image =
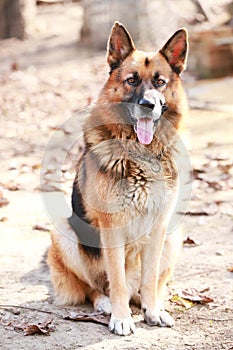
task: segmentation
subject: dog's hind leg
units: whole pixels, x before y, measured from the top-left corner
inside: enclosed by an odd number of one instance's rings
[[[96,311],[100,311],[107,314],[111,314],[111,305],[109,297],[106,296],[97,290],[92,289],[89,285],[78,278],[73,272],[69,270],[63,265],[62,261],[58,261],[56,258],[56,267],[53,266],[53,257],[51,257],[51,253],[50,251],[49,258],[51,270],[51,278],[54,286],[57,299],[58,303],[64,305],[79,305],[84,303],[88,299],[90,300],[94,307]]]
[[[51,279],[54,287],[57,300],[59,304],[64,305],[78,305],[84,303],[86,298],[86,295],[89,289],[89,286],[75,275],[64,263],[59,252],[57,245],[53,241],[53,243],[49,250],[48,257],[48,262],[50,266]]]
[[[98,311],[103,312],[107,314],[111,314],[112,310],[110,299],[109,297],[103,294],[96,290],[92,290],[88,293],[88,297],[89,299],[92,303],[95,310]]]
[[[49,253],[48,260],[50,265],[50,269],[51,279],[54,287],[57,300],[59,304],[64,305],[76,305],[83,304],[85,301],[88,288],[87,284],[82,281],[71,271],[67,269],[60,258],[60,257],[53,254],[54,249],[55,248],[51,247]]]
[[[52,283],[53,283],[58,303],[64,305],[76,305],[83,304],[88,298],[92,303],[95,310],[111,314],[111,306],[110,299],[101,292],[90,287],[89,284],[83,281],[63,263],[61,256],[58,254],[56,244],[53,244],[49,251],[48,257],[48,261],[50,266]]]

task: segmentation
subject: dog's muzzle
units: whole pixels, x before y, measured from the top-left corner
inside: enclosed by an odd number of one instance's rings
[[[156,90],[150,89],[152,90],[147,90],[144,94],[143,98],[139,100],[138,105],[135,111],[135,118],[137,122],[134,128],[140,143],[146,145],[150,144],[152,141],[156,126],[160,118],[163,113],[167,108],[165,104],[165,96]]]

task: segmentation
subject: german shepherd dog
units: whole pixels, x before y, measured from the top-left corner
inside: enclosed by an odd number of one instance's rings
[[[66,305],[78,305],[89,299],[96,310],[111,314],[109,329],[116,334],[127,335],[136,329],[131,315],[130,302],[134,301],[141,305],[145,321],[150,326],[174,326],[174,320],[164,308],[162,303],[164,288],[172,274],[175,260],[182,240],[178,230],[167,235],[167,229],[177,198],[179,173],[175,162],[180,156],[178,132],[181,128],[183,118],[187,110],[186,98],[181,85],[180,74],[185,67],[188,48],[186,29],[179,29],[158,52],[145,52],[137,50],[126,28],[117,21],[112,28],[108,42],[107,59],[110,69],[109,77],[102,90],[85,123],[84,132],[85,149],[77,165],[77,172],[73,186],[72,201],[72,216],[63,222],[58,230],[52,233],[52,242],[48,257],[53,285],[59,302]]]

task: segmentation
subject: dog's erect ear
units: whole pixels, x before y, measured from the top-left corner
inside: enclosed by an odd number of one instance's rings
[[[160,52],[166,59],[174,71],[178,74],[179,74],[185,69],[188,50],[188,34],[186,29],[180,29],[171,37],[160,51]]]
[[[115,22],[112,28],[110,36],[108,42],[108,47],[107,60],[110,66],[111,70],[112,71],[120,65],[125,59],[135,48],[134,44],[128,32],[124,26],[118,22]]]

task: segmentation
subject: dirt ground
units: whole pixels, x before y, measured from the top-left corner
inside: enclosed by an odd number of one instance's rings
[[[192,107],[187,123],[190,131],[192,147],[190,157],[194,173],[192,199],[187,214],[183,220],[184,238],[190,237],[194,244],[185,244],[179,260],[173,281],[169,286],[169,293],[166,306],[176,320],[175,328],[148,327],[141,319],[139,310],[134,310],[137,331],[132,336],[122,337],[111,334],[104,325],[87,322],[73,322],[62,318],[71,310],[93,311],[89,305],[73,308],[58,307],[55,302],[48,269],[45,262],[45,255],[50,243],[49,232],[52,226],[41,198],[40,186],[41,160],[47,145],[57,126],[61,143],[65,149],[67,140],[73,132],[60,125],[76,113],[86,108],[94,99],[107,76],[107,66],[105,62],[105,53],[91,51],[77,46],[77,33],[71,28],[81,16],[81,10],[78,5],[70,5],[66,7],[53,7],[53,13],[48,18],[48,10],[41,10],[32,36],[24,42],[9,40],[0,43],[0,147],[1,163],[0,186],[0,347],[4,350],[27,349],[47,350],[58,349],[132,349],[153,349],[168,350],[195,349],[212,350],[233,349],[233,274],[230,270],[233,266],[233,210],[232,206],[233,190],[233,158],[232,151],[233,109],[232,98],[233,76],[212,81],[195,82],[188,75],[184,75],[184,82]],[[56,171],[52,166],[48,172],[44,190],[58,190],[60,184],[68,198],[74,173],[68,161],[62,170],[62,179],[49,188],[49,182]],[[190,309],[168,300],[180,290],[187,290],[192,289],[193,296],[205,296],[213,300],[205,304],[194,303]],[[30,324],[39,325],[51,320],[52,331],[49,336],[40,334],[25,336],[23,329]],[[63,23],[66,32],[61,31],[61,27],[50,29],[49,23],[63,18],[64,12],[69,21],[70,29]]]

